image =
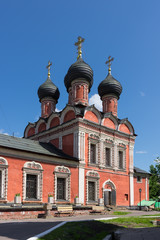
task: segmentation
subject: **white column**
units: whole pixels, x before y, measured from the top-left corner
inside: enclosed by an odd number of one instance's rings
[[[134,157],[133,159],[134,155],[134,145],[129,144],[129,171],[132,172],[133,172],[134,168],[133,170],[133,161]]]
[[[129,178],[130,176],[130,206],[134,205],[134,180],[133,173],[130,173]]]
[[[79,141],[78,137],[78,133],[76,132],[74,132],[74,141],[73,145],[74,149],[74,154],[73,152],[74,156],[75,157],[79,158],[78,151],[78,141],[79,143],[78,139]]]
[[[84,177],[85,173],[84,169],[80,167],[79,170],[79,202],[82,204],[84,204],[84,193],[85,179],[85,175]]]

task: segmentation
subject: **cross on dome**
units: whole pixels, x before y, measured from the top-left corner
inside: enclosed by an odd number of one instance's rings
[[[48,78],[50,78],[50,66],[53,64],[49,61],[47,66],[46,67],[48,70]]]
[[[111,74],[111,67],[112,61],[115,59],[110,57],[112,56],[109,56],[108,59],[109,60],[104,63],[107,64],[108,64],[108,73]]]
[[[82,50],[81,49],[82,45],[82,41],[83,43],[85,39],[79,36],[78,39],[78,40],[75,44],[75,46],[77,46],[78,53],[77,60],[80,58],[82,58]]]

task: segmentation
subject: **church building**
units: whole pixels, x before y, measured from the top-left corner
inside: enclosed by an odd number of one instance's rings
[[[93,105],[89,106],[88,95],[93,84],[93,71],[89,65],[82,59],[82,53],[81,46],[84,39],[79,37],[76,45],[78,49],[78,54],[77,61],[70,66],[64,78],[64,82],[68,96],[68,100],[65,108],[59,112],[56,111],[56,105],[60,96],[60,92],[58,88],[52,81],[50,75],[50,68],[52,64],[48,62],[48,75],[47,80],[38,88],[38,95],[41,106],[41,115],[38,121],[27,125],[25,129],[23,138],[18,138],[0,134],[0,203],[12,203],[17,192],[21,197],[22,204],[31,203],[47,203],[49,195],[53,195],[54,204],[73,204],[76,197],[79,202],[82,206],[91,205],[96,205],[100,203],[105,205],[128,206],[134,206],[139,202],[141,193],[141,200],[149,200],[149,174],[141,169],[134,167],[134,158],[133,154],[136,135],[133,127],[131,123],[127,118],[123,119],[118,119],[118,101],[122,91],[122,87],[119,81],[114,78],[111,73],[111,63],[114,59],[109,57],[107,62],[108,66],[108,76],[98,85],[98,93],[102,101],[102,111],[100,111]]]

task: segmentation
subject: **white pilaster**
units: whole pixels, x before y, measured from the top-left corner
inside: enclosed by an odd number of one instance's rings
[[[148,198],[148,180],[146,176],[145,183],[145,198],[146,202],[148,200],[147,196]]]
[[[60,136],[59,139],[59,149],[63,150],[62,149],[62,136]]]
[[[82,204],[84,204],[84,191],[85,181],[85,177],[84,174],[85,176],[84,169],[83,168],[79,168],[79,202]]]
[[[134,205],[134,180],[133,173],[130,173],[130,177],[129,175],[130,179],[130,206]]]

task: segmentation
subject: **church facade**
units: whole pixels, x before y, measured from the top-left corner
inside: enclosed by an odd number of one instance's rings
[[[89,65],[82,59],[81,45],[84,40],[79,37],[76,44],[78,47],[78,57],[76,62],[71,65],[64,79],[64,83],[68,94],[68,102],[65,108],[61,112],[56,112],[56,107],[60,94],[59,90],[51,80],[50,75],[50,69],[51,63],[48,64],[48,75],[47,80],[38,88],[38,95],[41,106],[41,116],[37,122],[28,124],[25,129],[24,134],[24,138],[20,139],[9,136],[0,135],[0,202],[12,202],[16,193],[20,193],[22,203],[43,203],[48,201],[48,196],[52,194],[55,204],[73,204],[76,197],[81,205],[95,205],[101,202],[105,205],[130,206],[137,205],[141,193],[141,200],[149,200],[149,174],[142,170],[134,167],[134,158],[133,154],[136,135],[133,127],[128,119],[118,119],[118,102],[122,89],[120,82],[115,79],[111,73],[111,63],[113,58],[109,57],[108,63],[109,67],[107,76],[99,85],[98,92],[102,102],[103,109],[100,111],[93,105],[89,106],[88,99],[88,95],[93,84],[93,71]]]

